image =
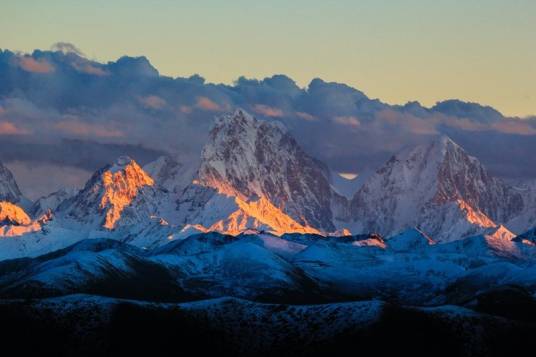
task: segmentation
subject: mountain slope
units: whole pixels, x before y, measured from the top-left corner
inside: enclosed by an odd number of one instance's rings
[[[431,144],[404,151],[392,158],[365,183],[352,199],[351,214],[356,223],[356,229],[364,231],[376,231],[386,235],[391,235],[409,227],[418,227],[436,240],[443,241],[458,239],[468,235],[475,234],[483,229],[496,226],[496,222],[505,222],[523,211],[523,200],[520,194],[501,181],[491,176],[477,159],[468,155],[465,151],[450,139],[444,136],[434,140]]]
[[[141,250],[129,245],[112,240],[104,239],[93,239],[79,242],[67,248],[32,259],[22,259],[0,262],[0,296],[34,297],[57,296],[72,293],[91,293],[102,295],[143,299],[154,299],[178,301],[193,297],[183,293],[165,268],[144,258]]]
[[[144,166],[143,169],[160,187],[166,190],[169,194],[180,196],[186,187],[191,184],[196,172],[198,164],[189,162],[187,163],[180,162],[176,157],[170,155],[158,157],[158,159]]]

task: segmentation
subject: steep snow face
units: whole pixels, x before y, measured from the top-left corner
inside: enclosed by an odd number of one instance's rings
[[[186,212],[182,223],[201,224],[207,228],[236,233],[248,228],[265,229],[280,233],[289,232],[304,232],[333,231],[331,204],[336,194],[332,191],[329,181],[329,170],[324,165],[307,155],[281,125],[257,120],[242,110],[238,110],[233,113],[219,118],[211,132],[209,141],[203,151],[197,179],[186,191],[179,203],[179,209]]]
[[[63,188],[46,196],[39,198],[32,206],[29,211],[30,215],[33,217],[38,218],[50,211],[55,211],[61,203],[75,196],[78,192],[78,190],[74,188]]]
[[[188,185],[192,183],[197,170],[198,164],[189,162],[185,163],[179,162],[177,158],[168,155],[159,157],[158,159],[144,166],[143,169],[156,183],[170,194],[175,195],[181,195]]]
[[[516,216],[511,219],[505,224],[508,228],[516,233],[522,233],[535,226],[536,226],[536,180],[522,185],[515,187],[515,190],[519,192],[522,196],[524,201],[523,205],[524,209],[522,213]]]
[[[477,159],[466,154],[462,148],[448,138],[443,136],[429,144],[405,151],[391,159],[369,179],[355,195],[351,204],[351,214],[358,230],[379,232],[385,235],[391,235],[410,227],[418,227],[438,240],[447,241],[476,233],[478,230],[495,226],[494,221],[503,223],[523,210],[523,201],[521,195],[503,182],[490,176]]]
[[[63,218],[71,219],[97,228],[101,227],[110,230],[116,228],[121,219],[125,224],[136,222],[138,218],[151,216],[154,209],[152,206],[157,203],[155,191],[151,189],[154,184],[153,179],[133,160],[127,157],[120,157],[113,165],[109,165],[96,172],[77,195],[61,204],[58,210]]]
[[[0,201],[6,201],[16,203],[20,202],[23,197],[17,184],[11,172],[4,166],[0,162]]]
[[[281,235],[288,232],[303,233],[320,233],[317,229],[300,224],[264,197],[260,197],[255,200],[245,200],[241,198],[221,194],[211,188],[193,184],[185,192],[178,202],[178,212],[179,222],[184,225],[183,232],[184,236],[194,233],[216,231],[221,233],[237,235],[251,229],[259,231],[268,231],[277,235]]]

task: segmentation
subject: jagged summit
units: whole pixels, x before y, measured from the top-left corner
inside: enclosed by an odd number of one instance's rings
[[[59,209],[65,217],[95,226],[99,226],[108,229],[114,229],[122,216],[124,209],[133,204],[140,193],[146,187],[150,187],[154,185],[154,180],[133,160],[126,156],[118,158],[114,164],[106,166],[94,174],[79,193],[71,199],[62,204]]]
[[[239,108],[235,112],[220,117],[211,131],[209,141],[204,147],[198,177],[198,183],[203,186],[212,188],[220,194],[237,198],[244,202],[250,203],[253,201],[262,203],[262,210],[274,212],[272,208],[285,214],[300,225],[330,231],[334,230],[330,206],[333,193],[329,183],[329,171],[327,167],[304,152],[297,143],[280,124],[258,120]]]
[[[133,165],[137,165],[137,163],[132,159],[128,156],[121,156],[116,159],[116,161],[110,166],[109,170],[114,173],[121,170],[125,170],[128,166]]]

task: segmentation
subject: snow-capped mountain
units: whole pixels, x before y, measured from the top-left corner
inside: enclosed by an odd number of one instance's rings
[[[468,155],[463,149],[447,137],[443,136],[429,144],[406,150],[390,159],[386,164],[370,177],[353,198],[351,204],[351,215],[355,222],[354,228],[359,231],[368,232],[374,231],[386,235],[390,235],[410,227],[417,227],[438,241],[448,241],[479,233],[484,229],[497,226],[498,222],[506,222],[523,211],[523,199],[520,193],[500,180],[492,177],[477,159]]]
[[[183,224],[198,224],[210,230],[238,233],[249,228],[279,232],[327,232],[335,230],[331,206],[333,201],[340,196],[331,189],[329,171],[326,166],[306,154],[280,124],[257,120],[242,110],[238,110],[233,113],[219,117],[210,133],[209,141],[204,148],[197,176],[180,199],[178,210]]]
[[[112,230],[119,227],[146,221],[156,213],[158,203],[156,190],[154,188],[154,181],[135,161],[128,157],[120,157],[114,164],[106,166],[95,173],[81,190],[73,197],[61,203],[57,210],[57,215],[65,220],[75,222],[87,228]]]
[[[164,156],[142,168],[132,159],[123,157],[97,171],[80,191],[61,190],[35,202],[26,220],[8,221],[13,215],[3,219],[2,234],[20,239],[0,243],[6,247],[2,256],[31,256],[64,247],[81,239],[107,237],[148,249],[198,233],[219,232],[233,235],[269,232],[283,237],[291,233],[322,236],[347,241],[352,234],[365,234],[364,239],[351,238],[353,246],[404,251],[419,250],[431,244],[447,242],[484,233],[513,221],[526,214],[531,199],[523,196],[523,191],[492,177],[480,163],[447,137],[438,138],[428,145],[406,150],[391,159],[380,169],[365,180],[351,201],[337,193],[337,185],[327,166],[307,155],[279,123],[257,120],[240,109],[217,119],[199,162],[183,163],[175,156]],[[11,174],[4,170],[5,192],[14,192],[22,197]],[[379,237],[369,237],[368,233],[378,233],[386,237],[397,235],[389,242]],[[15,212],[6,205],[5,212]]]
[[[12,173],[4,166],[0,162],[0,201],[6,201],[14,203],[19,203],[23,200],[23,196],[14,178]]]
[[[83,189],[77,192],[60,191],[36,201],[33,206],[33,220],[18,206],[8,212],[19,212],[17,216],[10,215],[10,217],[27,217],[14,224],[5,220],[0,227],[0,236],[7,239],[0,239],[0,259],[34,256],[64,248],[71,244],[88,238],[105,237],[127,242],[143,248],[151,247],[168,242],[179,229],[170,225],[156,214],[165,201],[166,192],[156,187],[151,177],[133,160],[127,157],[120,157],[116,162],[97,171],[88,181]]]
[[[12,173],[4,166],[0,162],[0,239],[10,237],[16,237],[41,230],[41,224],[37,221],[33,221],[25,210],[31,203],[23,196],[18,186]]]

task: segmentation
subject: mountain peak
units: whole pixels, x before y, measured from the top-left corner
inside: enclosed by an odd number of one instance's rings
[[[496,226],[492,221],[505,222],[520,211],[523,205],[521,196],[507,185],[490,175],[481,163],[475,158],[469,155],[458,145],[447,136],[438,136],[431,143],[406,150],[391,159],[369,179],[355,195],[352,202],[352,216],[358,218],[365,230],[374,231],[387,235],[409,226],[420,226],[437,241],[449,239],[447,235],[461,237],[472,234],[485,227]],[[458,229],[454,234],[451,230]]]
[[[116,159],[116,161],[110,166],[109,170],[115,173],[116,172],[122,170],[124,170],[127,166],[134,165],[132,164],[137,165],[137,163],[132,159],[128,156],[121,156]]]
[[[284,124],[276,121],[266,121],[257,119],[242,108],[238,108],[231,112],[220,116],[216,118],[214,126],[212,130],[214,132],[218,132],[224,128],[230,129],[237,128],[242,128],[245,130],[257,130],[261,128],[280,130],[283,134],[287,132],[287,129]],[[235,133],[235,131],[231,129],[230,134]]]
[[[216,133],[225,128],[228,130],[235,128],[250,128],[252,129],[258,127],[259,121],[251,115],[241,108],[237,108],[232,112],[216,117],[215,123],[212,129],[211,133]],[[234,132],[232,130],[231,134]]]
[[[15,203],[19,202],[22,198],[22,194],[10,170],[5,167],[1,162],[0,165],[0,200]]]
[[[273,122],[258,120],[241,109],[218,118],[210,134],[209,140],[204,148],[196,182],[202,186],[211,188],[221,195],[235,199],[237,206],[247,214],[239,217],[255,217],[257,221],[276,222],[282,223],[295,222],[299,225],[329,231],[334,230],[330,205],[332,194],[327,167],[305,153],[291,135],[279,125]]]
[[[449,148],[447,147],[456,148],[461,148],[458,144],[453,141],[449,136],[443,134],[438,136],[437,136],[434,142],[437,145],[439,145],[444,148]]]
[[[123,210],[132,204],[140,192],[146,187],[154,185],[154,180],[133,160],[125,155],[116,160],[114,164],[107,166],[96,172],[81,191],[69,201],[69,207],[60,207],[61,210],[65,209],[67,216],[83,222],[90,223],[96,221],[99,226],[108,229],[114,229],[121,217]]]

